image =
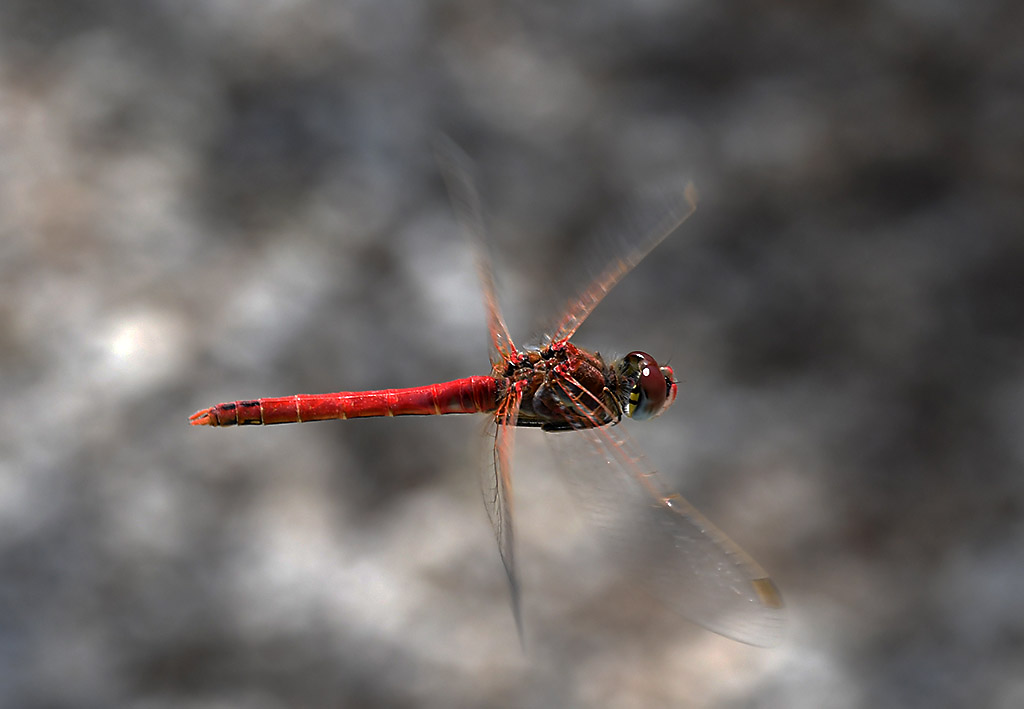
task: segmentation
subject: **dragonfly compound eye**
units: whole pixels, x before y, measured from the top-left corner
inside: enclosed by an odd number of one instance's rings
[[[666,407],[669,391],[670,381],[674,398],[674,382],[671,381],[671,368],[668,377],[651,355],[638,351],[633,351],[623,359],[623,373],[630,383],[626,414],[635,420],[643,420],[655,417]]]

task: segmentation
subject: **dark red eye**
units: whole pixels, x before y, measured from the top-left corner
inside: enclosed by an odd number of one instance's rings
[[[666,374],[649,354],[639,351],[633,351],[624,358],[624,370],[628,381],[632,382],[628,397],[626,414],[637,420],[644,420],[656,416],[666,407],[671,369]],[[674,399],[675,389],[673,381],[672,386],[672,394]]]
[[[678,387],[677,382],[674,376],[674,372],[670,366],[666,365],[661,367],[662,374],[664,375],[666,381],[667,391],[667,396],[662,411],[668,408],[674,401],[676,397]]]

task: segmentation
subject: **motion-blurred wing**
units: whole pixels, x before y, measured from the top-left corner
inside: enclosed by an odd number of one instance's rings
[[[519,583],[515,565],[513,516],[512,449],[522,394],[518,388],[512,388],[507,398],[501,405],[495,418],[494,431],[493,466],[482,467],[481,484],[485,506],[496,537],[499,553],[506,571],[510,588],[510,599],[517,630],[521,643],[523,639]]]
[[[559,434],[553,443],[558,454],[564,455],[572,492],[593,521],[603,529],[617,561],[634,582],[674,611],[715,632],[751,645],[772,646],[780,641],[784,626],[784,611],[780,593],[765,571],[751,558],[682,497],[666,492],[654,471],[620,426],[587,429]]]
[[[641,226],[635,225],[631,233],[622,235],[622,240],[615,246],[618,253],[614,255],[609,264],[589,286],[570,301],[568,309],[551,336],[551,341],[556,342],[570,338],[594,309],[619,281],[647,256],[650,252],[685,221],[695,211],[697,203],[697,193],[692,183],[687,183],[681,194],[660,201],[661,205],[654,215],[653,222]]]
[[[498,305],[493,272],[485,235],[482,205],[473,176],[472,162],[449,138],[439,137],[435,142],[435,153],[458,220],[462,226],[473,249],[487,313],[490,336],[490,357],[492,365],[505,360],[515,353],[515,347]]]

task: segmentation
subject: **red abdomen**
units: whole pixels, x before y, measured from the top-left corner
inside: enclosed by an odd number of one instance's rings
[[[191,424],[213,426],[260,425],[379,416],[420,415],[491,412],[497,409],[498,380],[489,376],[475,376],[448,382],[413,388],[311,395],[299,395],[222,403],[197,412],[190,417]]]

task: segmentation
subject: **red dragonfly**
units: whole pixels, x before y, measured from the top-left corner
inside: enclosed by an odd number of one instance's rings
[[[651,231],[636,234],[623,251],[570,305],[544,346],[520,350],[513,342],[497,304],[491,267],[483,245],[482,210],[466,157],[451,144],[439,148],[439,158],[459,219],[476,247],[477,263],[487,311],[492,366],[490,374],[412,388],[264,398],[223,403],[195,412],[189,420],[195,426],[257,425],[382,416],[483,413],[493,417],[493,467],[484,473],[484,498],[509,583],[514,620],[522,639],[519,586],[514,553],[511,450],[516,426],[535,427],[583,442],[570,466],[574,494],[610,534],[611,543],[621,551],[629,581],[647,591],[675,611],[717,633],[752,645],[769,646],[779,642],[784,621],[780,592],[762,568],[679,495],[666,490],[619,423],[624,416],[637,420],[653,419],[667,409],[676,397],[677,386],[672,367],[660,366],[651,355],[637,350],[611,362],[568,341],[587,317],[615,285],[696,209],[696,196],[691,184]]]

